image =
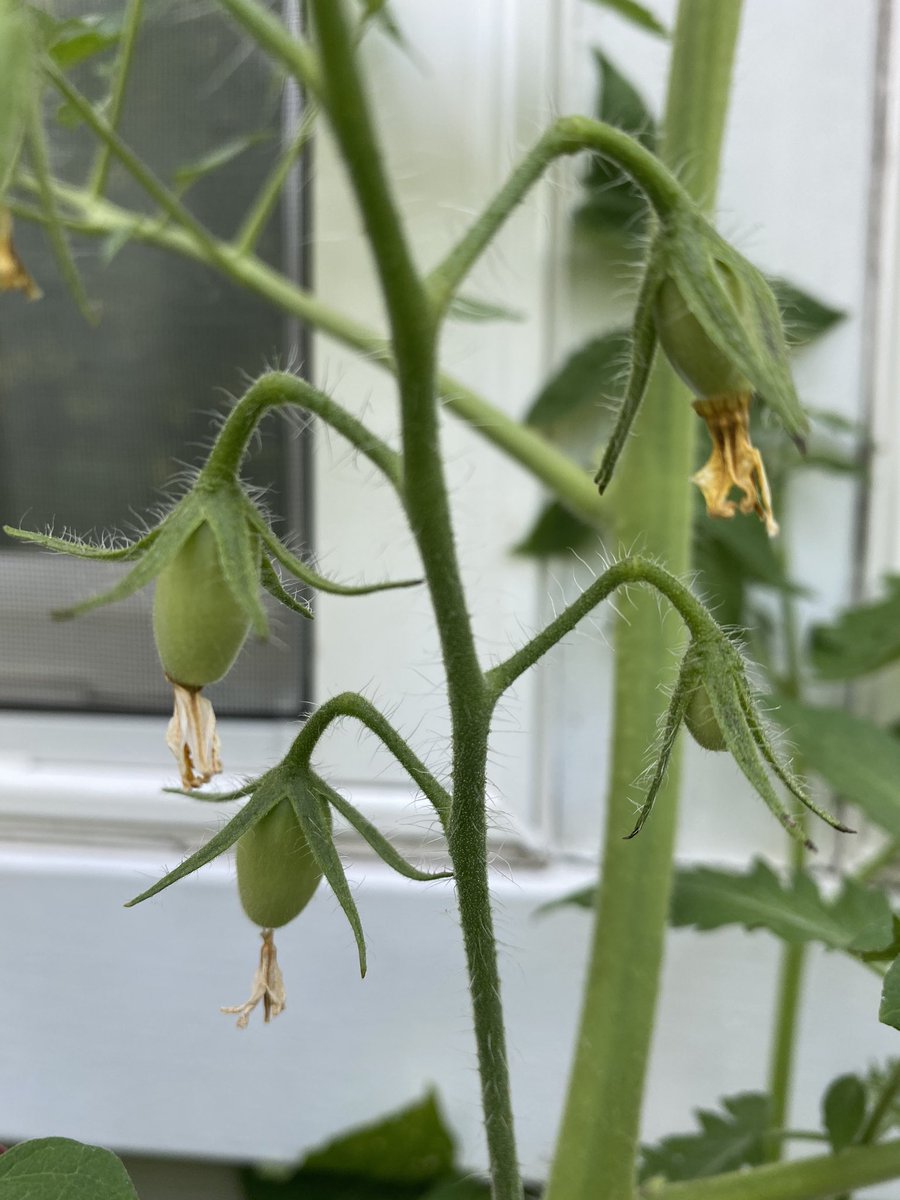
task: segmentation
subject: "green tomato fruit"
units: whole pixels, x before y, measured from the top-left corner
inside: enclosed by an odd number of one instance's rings
[[[315,860],[289,800],[284,798],[264,817],[238,840],[236,854],[237,877],[241,903],[248,917],[261,928],[274,928],[286,924],[300,913],[312,897],[322,877],[322,873]]]
[[[726,750],[726,743],[721,728],[713,710],[706,687],[700,682],[692,693],[685,715],[685,724],[696,742],[706,750],[717,752]]]
[[[225,580],[214,535],[206,522],[200,525],[157,578],[153,612],[153,625],[157,649],[164,671],[171,681],[189,688],[200,688],[223,677],[233,664],[249,631],[249,620]]]
[[[699,398],[752,391],[752,385],[723,352],[714,344],[690,309],[675,281],[668,277],[660,287],[655,300],[654,317],[660,343],[674,370]],[[744,308],[739,282],[724,264],[719,264],[720,277],[740,314]]]

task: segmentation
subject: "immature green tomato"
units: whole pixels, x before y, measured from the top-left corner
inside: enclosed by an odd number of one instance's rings
[[[710,397],[728,394],[753,392],[752,385],[710,338],[689,308],[678,286],[669,276],[661,285],[656,296],[654,311],[655,322],[660,344],[674,369],[697,397]],[[740,315],[744,309],[739,282],[725,264],[718,264],[720,275]]]
[[[713,710],[706,687],[699,682],[691,696],[685,715],[685,723],[694,739],[700,746],[709,751],[724,751],[727,747],[721,728]]]
[[[219,679],[228,672],[246,638],[251,623],[225,580],[215,539],[208,523],[202,523],[157,578],[153,612],[153,627],[159,657],[169,681],[187,688],[200,688]]]
[[[289,922],[301,912],[313,895],[322,877],[322,872],[315,860],[289,800],[284,797],[271,811],[241,837],[237,844],[236,859],[238,885],[241,902],[248,917],[256,924],[266,929],[276,928]]]

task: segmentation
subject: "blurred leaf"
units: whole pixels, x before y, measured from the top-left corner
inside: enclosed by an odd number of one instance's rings
[[[44,1138],[21,1143],[0,1156],[0,1194],[4,1200],[139,1200],[121,1161],[109,1151],[65,1138]]]
[[[577,553],[596,545],[599,537],[598,530],[572,514],[558,502],[553,501],[547,504],[540,513],[527,534],[513,549],[513,553],[525,557],[544,558],[573,551]]]
[[[48,54],[62,70],[66,70],[116,45],[121,37],[123,13],[112,13],[103,16],[91,15],[80,18],[56,18],[47,11],[34,7],[33,12],[39,35]]]
[[[25,132],[28,115],[35,100],[35,89],[37,60],[32,24],[28,11],[21,5],[4,0],[0,5],[0,202],[4,196],[15,169]]]
[[[201,158],[190,164],[183,165],[176,170],[173,178],[174,186],[179,193],[183,193],[204,177],[228,164],[251,147],[271,138],[271,133],[260,131],[230,140],[209,152]]]
[[[701,539],[712,542],[728,554],[746,583],[751,583],[798,594],[803,592],[803,588],[788,579],[761,522],[747,519],[715,520],[701,515],[698,534]]]
[[[649,210],[647,200],[636,184],[608,159],[594,155],[583,178],[585,198],[575,215],[576,220],[597,230],[621,230],[628,227],[637,234]],[[657,140],[656,123],[639,92],[601,51],[595,49],[594,56],[598,74],[598,100],[595,113],[599,119],[634,136],[649,149],[654,150]]]
[[[669,919],[674,927],[692,926],[704,932],[736,924],[752,931],[763,928],[791,944],[819,942],[830,948],[855,952],[858,939],[864,934],[867,949],[874,943],[889,945],[893,937],[893,918],[886,896],[880,891],[867,889],[848,876],[834,900],[826,901],[810,875],[804,872],[795,873],[785,882],[763,861],[756,861],[749,872],[741,873],[706,867],[685,868],[676,872]]]
[[[621,393],[623,367],[627,362],[630,340],[628,331],[616,330],[592,339],[571,353],[562,365],[545,383],[524,418],[527,424],[549,432],[559,422],[588,408],[594,410],[607,404]]]
[[[640,1181],[660,1176],[669,1181],[697,1179],[760,1164],[765,1160],[766,1138],[770,1123],[770,1102],[768,1096],[758,1093],[742,1093],[722,1100],[724,1112],[696,1111],[696,1117],[701,1128],[699,1133],[666,1137],[654,1146],[643,1146],[641,1150]]]
[[[295,1171],[274,1177],[264,1171],[251,1170],[242,1173],[247,1200],[406,1200],[424,1199],[437,1184],[446,1185],[457,1180],[454,1166],[455,1146],[432,1092],[424,1099],[384,1119],[339,1137],[306,1157]],[[469,1200],[480,1193],[460,1190],[447,1192],[447,1200]]]
[[[809,449],[805,455],[799,457],[795,464],[797,468],[818,469],[837,474],[855,475],[864,478],[868,475],[867,465],[857,454],[845,453],[837,449],[816,448],[813,441],[813,448]]]
[[[846,317],[846,313],[831,307],[800,289],[789,281],[776,277],[767,277],[767,282],[775,294],[782,316],[790,345],[796,347],[810,343]]]
[[[814,626],[811,636],[810,653],[813,666],[824,679],[852,679],[881,668],[900,658],[900,575],[888,575],[884,581],[886,594],[882,599],[845,610],[833,624]]]
[[[720,625],[727,627],[745,627],[746,580],[740,561],[723,542],[715,537],[711,529],[713,524],[704,512],[694,524],[693,533],[693,565],[696,572],[698,592],[709,605]]]
[[[857,805],[865,815],[894,837],[900,839],[900,740],[868,721],[838,709],[813,707],[779,697],[770,715],[783,728],[811,770],[823,778],[837,794]]]
[[[667,29],[645,5],[639,3],[635,0],[593,0],[593,2],[610,9],[640,28],[663,37],[668,37],[670,33]]]
[[[457,294],[451,301],[446,312],[450,319],[466,322],[482,322],[498,320],[520,322],[525,319],[525,315],[522,311],[462,294]]]
[[[839,1077],[830,1084],[825,1093],[822,1104],[823,1124],[833,1151],[837,1153],[853,1144],[862,1127],[866,1115],[867,1099],[865,1084],[857,1075],[848,1074]]]
[[[436,1180],[452,1170],[454,1161],[454,1142],[445,1124],[434,1094],[430,1092],[423,1100],[373,1124],[340,1137],[323,1148],[308,1155],[302,1165],[302,1169],[323,1173],[353,1174],[392,1183],[416,1184]]]
[[[897,1072],[900,1067],[900,1061],[896,1058],[888,1058],[883,1065],[871,1065],[864,1077],[864,1083],[867,1095],[867,1107],[871,1112],[888,1087],[892,1087]],[[884,1109],[883,1114],[877,1123],[872,1140],[879,1141],[888,1131],[900,1127],[900,1096],[894,1093],[892,1100]]]
[[[881,1001],[879,1012],[879,1021],[896,1029],[900,1029],[900,956],[891,965],[884,978]]]

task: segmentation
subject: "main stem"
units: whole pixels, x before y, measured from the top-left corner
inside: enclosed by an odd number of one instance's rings
[[[413,263],[387,181],[368,104],[356,66],[353,39],[342,0],[313,0],[312,9],[323,70],[322,99],[342,151],[368,234],[388,312],[400,398],[406,508],[421,555],[440,638],[447,680],[453,743],[452,806],[447,839],[454,868],[468,967],[494,1200],[521,1200],[522,1191],[515,1147],[499,977],[488,884],[485,794],[487,748],[491,707],[487,686],[478,660],[459,569],[439,442],[435,353],[438,324],[433,304]]]
[[[584,1002],[568,1095],[546,1200],[622,1200],[633,1192],[645,1074],[653,1029],[671,882],[679,772],[676,755],[651,821],[636,840],[622,840],[635,818],[630,788],[643,769],[663,705],[660,689],[683,637],[680,629],[661,619],[654,597],[635,594],[627,619],[619,622],[616,638],[615,720],[603,860]],[[688,479],[693,469],[695,421],[688,394],[664,363],[657,363],[634,436],[623,455],[614,489],[618,540],[662,561],[676,575],[685,573],[690,561],[691,497]],[[676,26],[665,120],[664,161],[680,168],[683,185],[705,209],[713,205],[741,0],[682,0]]]

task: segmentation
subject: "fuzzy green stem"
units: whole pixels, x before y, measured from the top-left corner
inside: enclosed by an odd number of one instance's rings
[[[316,123],[317,111],[311,102],[306,108],[298,130],[292,141],[284,150],[263,183],[256,198],[248,210],[239,230],[234,239],[234,250],[239,257],[252,252],[276,206],[288,176],[311,138]]]
[[[485,779],[490,710],[484,678],[478,661],[458,565],[440,448],[435,372],[436,314],[414,265],[383,168],[380,149],[355,59],[355,41],[341,0],[312,0],[311,8],[324,77],[322,100],[343,156],[373,252],[388,315],[399,390],[407,510],[423,563],[442,648],[452,726],[454,796],[447,838],[454,869],[468,967],[494,1200],[520,1200],[522,1193],[515,1144],[498,969],[487,874]]]
[[[273,372],[264,376],[251,386],[230,412],[202,471],[202,476],[211,482],[234,478],[237,473],[250,439],[260,421],[269,410],[283,406],[294,406],[313,413],[333,428],[381,470],[403,499],[402,465],[400,456],[356,418],[329,397],[298,377],[282,372]]]
[[[557,120],[541,137],[523,159],[461,240],[431,272],[427,281],[428,289],[437,308],[443,313],[468,272],[527,193],[557,158],[590,149],[613,162],[631,176],[644,191],[659,214],[663,216],[673,209],[691,204],[686,192],[662,163],[636,140],[615,127],[585,117],[569,116]]]
[[[105,115],[112,130],[117,127],[120,116],[135,45],[142,17],[143,0],[129,0],[124,22],[121,44],[117,61],[114,81]],[[105,188],[111,159],[111,148],[107,142],[101,142],[98,147],[96,158],[88,185],[88,191],[95,196],[101,195]]]
[[[285,758],[304,766],[308,765],[316,746],[329,727],[336,721],[346,718],[354,719],[370,730],[394,756],[432,804],[446,829],[451,807],[451,797],[399,733],[367,699],[358,693],[346,692],[333,697],[324,703],[310,715]]]
[[[616,638],[615,720],[603,859],[585,996],[569,1090],[546,1200],[622,1200],[633,1191],[645,1073],[654,1023],[671,885],[679,770],[675,753],[655,820],[635,841],[622,841],[621,832],[634,819],[630,791],[644,764],[647,746],[653,742],[663,702],[658,688],[683,640],[682,632],[661,621],[654,597],[636,593],[626,621],[619,621]],[[662,560],[673,574],[682,575],[690,564],[691,497],[688,480],[694,464],[695,421],[687,392],[664,362],[656,364],[635,435],[627,445],[611,495],[617,504],[618,538]],[[714,196],[741,0],[681,0],[676,28],[665,120],[664,161],[680,166],[688,191],[708,208]]]
[[[299,83],[313,93],[318,93],[322,86],[321,75],[317,59],[311,48],[302,40],[292,35],[282,21],[257,0],[219,0],[222,6],[256,43],[263,50],[289,71]]]
[[[650,1200],[705,1200],[828,1200],[842,1191],[851,1191],[896,1179],[900,1174],[900,1139],[876,1146],[852,1147],[837,1155],[829,1154],[787,1163],[779,1163],[708,1178],[662,1185],[642,1193]]]

